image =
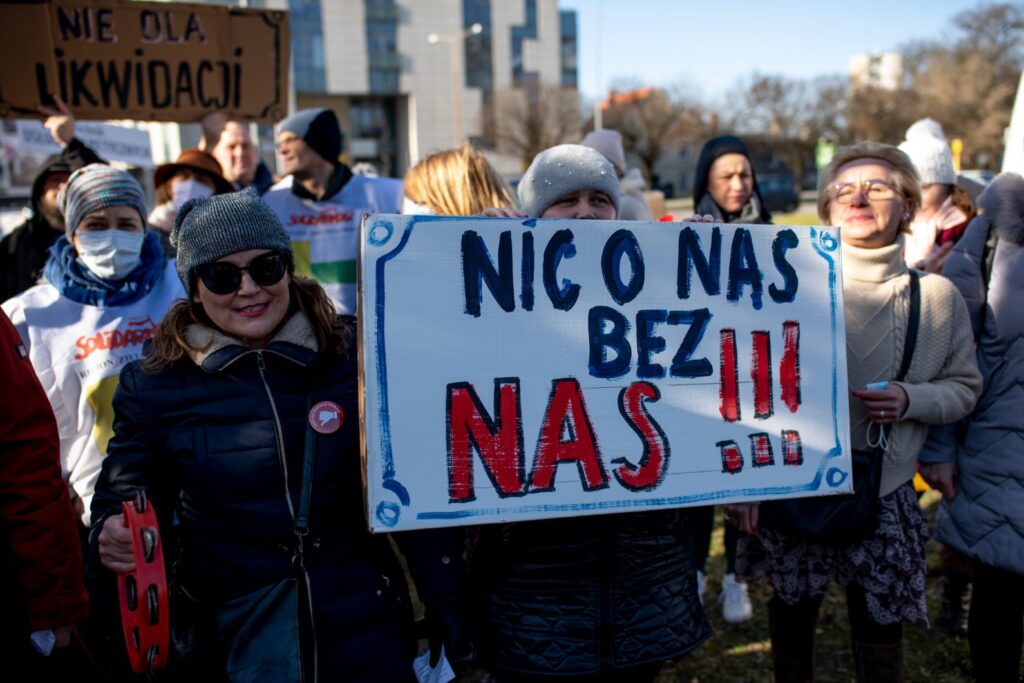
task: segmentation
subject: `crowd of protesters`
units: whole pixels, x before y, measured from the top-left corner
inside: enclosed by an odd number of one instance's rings
[[[115,578],[135,569],[136,553],[120,507],[143,492],[159,511],[172,605],[172,652],[163,680],[415,681],[418,661],[484,668],[495,681],[652,681],[666,660],[684,656],[712,636],[705,600],[713,506],[380,535],[369,534],[362,500],[355,306],[359,219],[365,213],[652,221],[639,172],[628,167],[620,135],[605,129],[538,153],[513,192],[481,153],[469,145],[430,154],[399,180],[358,176],[341,160],[345,136],[332,109],[302,109],[279,123],[274,133],[282,176],[275,182],[244,125],[214,113],[203,119],[203,142],[153,172],[154,206],[133,176],[106,163],[74,136],[74,118],[58,99],[46,123],[64,151],[45,162],[32,187],[29,218],[0,243],[1,315],[0,518],[0,669],[48,672],[85,680],[131,680],[118,623]],[[949,147],[938,123],[927,118],[911,127],[899,148],[870,141],[839,149],[820,177],[817,213],[823,225],[840,226],[852,447],[876,466],[870,518],[857,535],[827,540],[786,527],[783,508],[768,502],[726,505],[726,567],[719,601],[727,624],[753,617],[749,582],[764,581],[773,589],[767,607],[775,681],[813,681],[817,614],[831,581],[845,589],[857,681],[904,681],[903,623],[928,628],[925,555],[929,531],[914,486],[915,472],[944,496],[935,532],[943,547],[948,627],[969,640],[973,672],[981,682],[1018,681],[1024,623],[1024,318],[1016,297],[1024,283],[1024,177],[1004,173],[974,201],[958,185]],[[692,222],[771,224],[745,141],[725,134],[706,142],[697,163]],[[415,623],[410,578],[424,619]]]

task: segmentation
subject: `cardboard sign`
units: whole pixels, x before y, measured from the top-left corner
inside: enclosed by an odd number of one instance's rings
[[[287,109],[289,50],[288,13],[199,4],[143,2],[123,0],[52,0],[38,3],[0,2],[0,59],[5,66],[0,75],[0,118],[38,117],[37,107],[51,103],[51,94],[58,93],[78,119],[123,119],[194,122],[208,112],[219,111],[236,120],[272,122],[284,117]]]
[[[372,215],[362,223],[359,299],[365,471],[369,520],[372,531],[512,521],[851,492],[848,399],[838,231],[834,228]]]

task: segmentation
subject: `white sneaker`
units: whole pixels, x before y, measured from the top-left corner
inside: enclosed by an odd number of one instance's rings
[[[697,592],[699,601],[703,605],[706,592],[706,587],[707,579],[706,575],[703,571],[697,570]]]
[[[735,574],[729,572],[723,576],[722,590],[719,599],[722,604],[723,617],[727,623],[739,623],[752,619],[752,605],[749,597],[747,584],[737,580]]]

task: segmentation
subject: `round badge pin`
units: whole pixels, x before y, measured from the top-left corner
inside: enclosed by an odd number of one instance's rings
[[[308,416],[309,423],[314,430],[321,434],[331,434],[337,431],[341,427],[344,422],[344,412],[338,404],[331,401],[323,401],[314,405],[311,409]]]

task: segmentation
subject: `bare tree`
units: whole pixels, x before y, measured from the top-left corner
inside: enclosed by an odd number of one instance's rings
[[[740,80],[733,88],[728,98],[733,108],[722,118],[723,125],[740,133],[750,133],[779,138],[798,137],[802,120],[805,90],[804,82],[779,75],[768,75],[755,72],[749,78]]]
[[[654,166],[665,152],[676,150],[682,141],[698,138],[701,134],[703,107],[698,101],[687,99],[681,86],[675,90],[675,97],[664,89],[647,87],[631,89],[625,92],[613,92],[603,106],[603,126],[619,131],[622,136],[625,150],[637,159],[648,181],[654,179]]]
[[[892,144],[897,144],[903,139],[903,135],[908,126],[920,117],[921,106],[919,94],[912,88],[902,88],[895,90],[869,85],[858,87],[850,92],[848,104],[848,136],[851,141],[870,140]]]
[[[578,91],[557,85],[542,84],[537,86],[509,90],[496,94],[490,114],[494,122],[495,139],[499,150],[519,156],[524,170],[539,152],[555,145],[579,140],[583,122],[580,99]]]
[[[823,137],[835,140],[844,140],[848,125],[848,79],[844,76],[834,74],[813,78],[808,84],[806,94],[807,107],[805,120],[802,125],[806,127],[808,139],[816,140]]]
[[[1024,47],[1024,3],[1002,3],[1000,4],[982,5],[975,9],[962,12],[954,18],[953,23],[962,33],[958,47],[963,48],[973,47],[989,58],[1000,64],[1015,64],[1020,67],[1022,60],[1022,47]]]

